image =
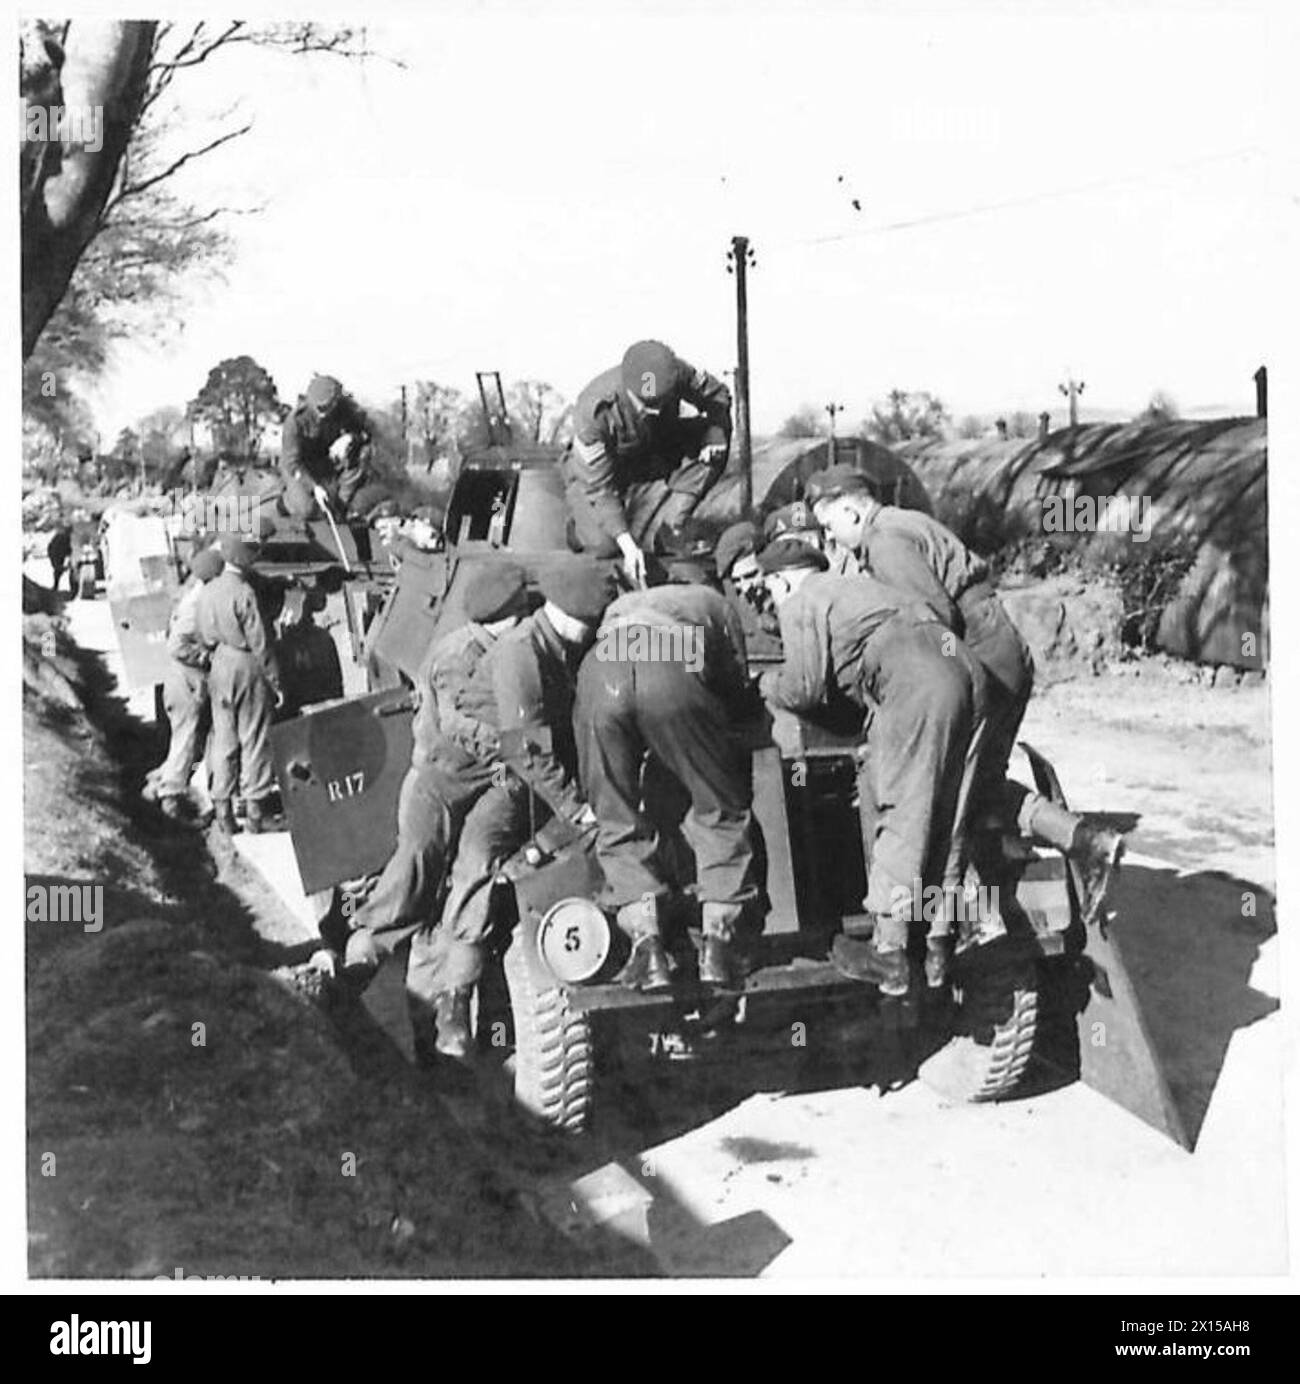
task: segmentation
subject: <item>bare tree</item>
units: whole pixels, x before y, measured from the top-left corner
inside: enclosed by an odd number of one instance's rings
[[[571,418],[572,408],[562,394],[546,382],[534,380],[521,380],[512,384],[508,392],[508,409],[518,436],[536,445],[555,445]]]
[[[218,120],[218,128],[196,142],[177,146],[164,137],[176,113],[169,100],[177,76],[242,43],[292,54],[322,54],[362,59],[374,56],[361,30],[298,22],[251,25],[243,21],[68,23],[57,26],[34,20],[22,26],[21,93],[29,109],[64,107],[103,112],[102,139],[69,143],[62,139],[24,139],[21,154],[24,358],[28,357],[67,289],[79,262],[95,238],[116,233],[118,240],[105,257],[117,278],[116,299],[141,300],[141,289],[164,281],[166,272],[191,265],[206,252],[220,252],[224,240],[215,224],[224,215],[253,208],[193,207],[166,186],[192,163],[248,133],[252,121]]]

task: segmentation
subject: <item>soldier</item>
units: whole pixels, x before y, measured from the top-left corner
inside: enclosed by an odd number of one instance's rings
[[[284,603],[277,646],[277,661],[280,666],[285,695],[284,717],[296,715],[305,707],[344,697],[343,671],[336,643],[328,630],[317,625],[313,617],[326,608],[327,599],[324,591],[313,587],[300,593],[300,598],[290,603]]]
[[[285,483],[284,504],[289,513],[300,518],[311,517],[315,506],[341,516],[348,513],[355,497],[370,478],[367,456],[371,435],[366,415],[333,377],[316,375],[283,424],[280,467]]]
[[[731,436],[731,395],[724,383],[681,360],[664,343],[642,340],[628,349],[620,366],[606,371],[586,386],[575,405],[574,438],[562,462],[571,547],[602,556],[622,556],[632,585],[645,585],[645,555],[662,531],[670,542],[724,470]],[[685,419],[678,416],[682,400],[699,410],[701,417]]]
[[[47,545],[47,556],[53,572],[52,591],[57,592],[64,569],[69,569],[68,588],[71,595],[73,588],[72,574],[69,565],[72,548],[73,531],[70,525],[61,522],[55,529]]]
[[[723,594],[739,612],[749,657],[779,654],[779,625],[769,603],[757,555],[765,545],[762,527],[752,521],[741,521],[724,530],[717,540],[714,551],[714,569]]]
[[[573,786],[572,734],[567,718],[572,701],[572,668],[597,619],[603,581],[565,576],[543,584],[546,605],[526,619],[526,575],[516,564],[504,562],[485,571],[467,590],[467,625],[436,642],[421,668],[412,765],[399,797],[397,847],[376,888],[358,914],[344,954],[345,975],[355,989],[369,982],[384,955],[410,936],[407,988],[419,1055],[463,1059],[469,1054],[469,1001],[482,969],[491,882],[500,863],[524,842],[532,819],[527,795],[530,788],[539,795],[544,809],[575,822],[591,818]],[[438,927],[431,926],[449,860],[448,891]],[[500,740],[502,727],[518,732],[512,752],[503,757]]]
[[[167,634],[167,649],[170,661],[163,685],[163,703],[169,723],[169,752],[162,766],[154,773],[151,787],[164,814],[177,821],[186,819],[183,807],[194,767],[202,759],[209,709],[208,672],[212,655],[198,628],[198,604],[204,588],[221,573],[225,565],[222,555],[212,547],[195,554],[190,565],[190,578],[170,616]]]
[[[546,571],[538,582],[545,604],[503,635],[483,663],[490,665],[493,700],[481,706],[480,732],[474,733],[480,765],[491,768],[492,784],[470,808],[461,827],[449,873],[447,897],[437,927],[412,944],[411,973],[418,995],[431,997],[436,1023],[436,1053],[461,1061],[470,1054],[469,1001],[483,970],[492,882],[503,863],[526,843],[536,822],[546,823],[537,839],[544,845],[560,846],[576,833],[595,826],[595,815],[579,793],[573,713],[577,668],[616,589],[610,573],[593,561],[576,558]]]
[[[219,542],[226,566],[219,576],[204,586],[197,600],[196,619],[199,636],[212,652],[209,685],[212,712],[211,787],[217,827],[223,834],[232,835],[236,829],[232,801],[237,790],[246,802],[247,829],[256,834],[267,827],[266,801],[275,791],[269,731],[274,711],[283,701],[278,665],[250,576],[254,555],[248,543],[227,534]]]
[[[955,891],[963,882],[965,813],[982,721],[982,672],[963,646],[928,607],[868,576],[840,577],[828,573],[826,556],[800,541],[785,539],[769,546],[759,558],[781,625],[785,664],[762,675],[759,690],[773,708],[806,713],[848,702],[870,716],[864,786],[874,807],[870,823],[868,891],[863,905],[875,920],[870,941],[844,935],[836,937],[831,957],[843,974],[878,985],[883,994],[902,995],[908,991],[909,970],[906,953],[913,898],[933,883]],[[932,923],[927,948],[927,980],[940,985],[946,963],[947,910]]]
[[[746,918],[758,899],[752,826],[749,753],[734,731],[751,709],[744,637],[738,614],[720,594],[701,584],[664,586],[625,594],[611,605],[579,673],[575,718],[582,782],[599,823],[595,847],[606,881],[601,901],[633,944],[631,955],[618,978],[625,986],[650,992],[669,987],[672,977],[662,938],[662,921],[671,886],[659,856],[659,806],[651,795],[642,803],[643,773],[651,756],[691,799],[685,827],[695,853],[697,889],[702,904],[704,941],[699,970],[701,981],[730,990],[742,984],[746,965],[742,950]]]
[[[853,553],[867,570],[881,581],[924,602],[953,630],[983,667],[988,683],[988,723],[973,792],[974,810],[984,816],[1015,819],[1020,830],[1069,853],[1079,866],[1085,885],[1084,913],[1090,919],[1101,902],[1111,873],[1121,857],[1124,843],[1118,833],[1092,825],[1039,795],[1007,782],[1008,763],[1032,692],[1034,675],[1033,658],[998,597],[985,561],[970,551],[944,524],[922,512],[884,505],[872,494],[867,478],[849,466],[835,466],[810,478],[808,492],[818,518],[839,548]]]

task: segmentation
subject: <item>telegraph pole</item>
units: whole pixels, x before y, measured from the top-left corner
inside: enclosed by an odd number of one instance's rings
[[[835,423],[836,417],[844,408],[844,404],[832,402],[824,407],[829,416],[830,422],[829,449],[829,464],[833,465],[837,464],[837,449]]]
[[[734,235],[728,255],[728,273],[734,273],[736,281],[737,339],[736,399],[736,429],[740,466],[740,499],[742,515],[748,515],[753,499],[748,348],[747,268],[755,266],[756,261],[747,237]]]
[[[1069,420],[1071,428],[1078,427],[1078,396],[1085,390],[1085,382],[1075,380],[1072,376],[1068,376],[1066,383],[1058,385],[1059,392],[1068,398]]]

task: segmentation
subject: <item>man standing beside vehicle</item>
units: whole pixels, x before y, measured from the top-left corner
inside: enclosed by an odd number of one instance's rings
[[[372,434],[366,416],[335,377],[317,375],[283,423],[280,466],[285,485],[284,504],[289,513],[300,518],[311,517],[316,508],[339,517],[346,516],[355,497],[370,478],[368,454]]]
[[[171,614],[167,632],[168,670],[163,682],[163,703],[169,723],[169,750],[163,765],[153,774],[151,788],[164,815],[174,820],[186,820],[185,807],[194,766],[202,759],[209,721],[208,673],[212,654],[199,631],[198,606],[204,588],[224,571],[225,563],[218,550],[210,547],[195,554],[190,563],[190,578]]]
[[[620,365],[599,375],[582,390],[574,409],[574,438],[562,461],[570,547],[600,556],[621,556],[631,585],[645,586],[645,556],[658,542],[670,544],[725,468],[731,434],[731,393],[719,379],[686,363],[661,342],[646,339],[629,347]],[[699,417],[682,418],[679,412],[683,401],[698,411]]]
[[[220,575],[204,585],[196,603],[196,623],[199,636],[212,653],[209,678],[210,705],[212,710],[211,787],[217,830],[229,836],[236,831],[232,800],[238,791],[246,803],[246,827],[253,834],[267,829],[267,801],[276,791],[269,734],[273,713],[283,700],[278,664],[250,575],[254,557],[253,549],[243,539],[227,536],[218,541],[226,565]]]

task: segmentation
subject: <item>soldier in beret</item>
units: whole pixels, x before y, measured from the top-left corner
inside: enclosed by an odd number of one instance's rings
[[[217,545],[226,565],[221,573],[203,587],[195,605],[198,636],[211,652],[209,690],[212,713],[211,788],[217,828],[227,835],[236,831],[232,800],[237,790],[247,803],[247,827],[253,833],[264,829],[266,801],[276,792],[269,735],[274,710],[283,702],[279,667],[251,574],[255,554],[248,543],[233,535],[223,535]]]
[[[340,516],[348,514],[354,501],[371,476],[368,461],[371,429],[364,413],[335,377],[316,375],[283,424],[280,467],[285,484],[284,503],[289,513],[301,518],[311,517],[316,506]]]
[[[546,571],[539,582],[544,604],[504,632],[480,664],[491,688],[473,713],[479,724],[473,739],[477,766],[490,772],[492,784],[465,814],[448,874],[446,899],[436,928],[413,942],[407,985],[431,1000],[436,1022],[435,1054],[463,1062],[471,1051],[470,1001],[485,964],[484,940],[489,929],[491,884],[502,864],[525,844],[534,824],[543,824],[537,838],[543,847],[559,848],[576,834],[595,825],[594,815],[579,792],[572,715],[577,668],[616,589],[608,564],[577,556]]]
[[[586,386],[575,405],[574,438],[562,462],[572,547],[601,556],[622,556],[630,580],[636,587],[645,585],[645,555],[662,532],[670,542],[724,470],[731,437],[731,395],[725,384],[707,372],[687,364],[661,341],[639,341],[628,349],[620,365],[604,372]],[[699,418],[681,418],[679,409],[683,400],[699,412]]]
[[[879,986],[882,994],[903,995],[909,989],[908,938],[914,898],[932,884],[955,890],[963,884],[965,815],[984,719],[983,673],[962,644],[927,606],[869,576],[841,577],[828,573],[825,555],[799,540],[782,539],[765,549],[759,561],[780,618],[785,663],[760,677],[760,691],[772,707],[803,714],[847,701],[868,715],[863,786],[865,853],[868,859],[868,892],[863,905],[875,920],[870,940],[840,934],[835,940],[831,958],[845,975]],[[940,986],[946,972],[949,920],[946,915],[932,922],[927,953],[927,981]]]
[[[209,709],[208,671],[212,654],[198,633],[197,606],[202,589],[220,574],[226,564],[217,549],[209,547],[197,553],[190,562],[190,581],[186,584],[172,612],[167,631],[168,670],[163,682],[163,703],[169,726],[169,751],[162,765],[152,774],[150,788],[164,814],[176,820],[184,820],[190,780],[196,764],[201,761],[208,728],[206,722]]]
[[[1034,670],[1031,653],[1004,609],[986,563],[941,522],[921,512],[882,504],[863,474],[842,464],[811,476],[807,492],[817,518],[840,549],[854,553],[865,570],[883,582],[925,603],[964,643],[986,673],[989,699],[988,723],[973,790],[975,811],[991,819],[1016,822],[1020,831],[1067,852],[1078,865],[1086,896],[1081,902],[1088,918],[1095,914],[1123,850],[1123,837],[1108,828],[1095,826],[1048,799],[1007,780],[1008,765],[1033,688]]]
[[[398,842],[379,880],[356,915],[343,952],[343,980],[349,989],[358,993],[375,975],[383,958],[409,938],[407,992],[419,1059],[431,1063],[439,1052],[461,1058],[469,1052],[468,997],[476,976],[470,956],[458,955],[459,975],[447,962],[445,946],[434,944],[435,906],[457,844],[471,853],[500,834],[502,821],[513,822],[526,801],[520,780],[499,770],[493,661],[503,638],[527,613],[526,572],[515,562],[493,562],[475,574],[465,591],[466,624],[435,641],[422,663],[415,684],[420,703],[414,720],[411,764],[398,796]]]
[[[650,761],[661,767],[690,802],[685,827],[694,852],[704,936],[699,966],[700,980],[726,990],[741,987],[748,964],[743,941],[760,895],[755,853],[749,754],[735,728],[756,710],[749,687],[745,638],[738,611],[711,587],[698,583],[664,585],[623,595],[609,607],[579,674],[575,718],[583,782],[599,822],[595,848],[606,880],[601,902],[633,944],[631,955],[618,980],[627,987],[652,992],[670,987],[673,976],[661,933],[665,904],[673,889],[660,857],[659,842],[670,823],[652,820],[660,805],[643,799],[644,775]]]

